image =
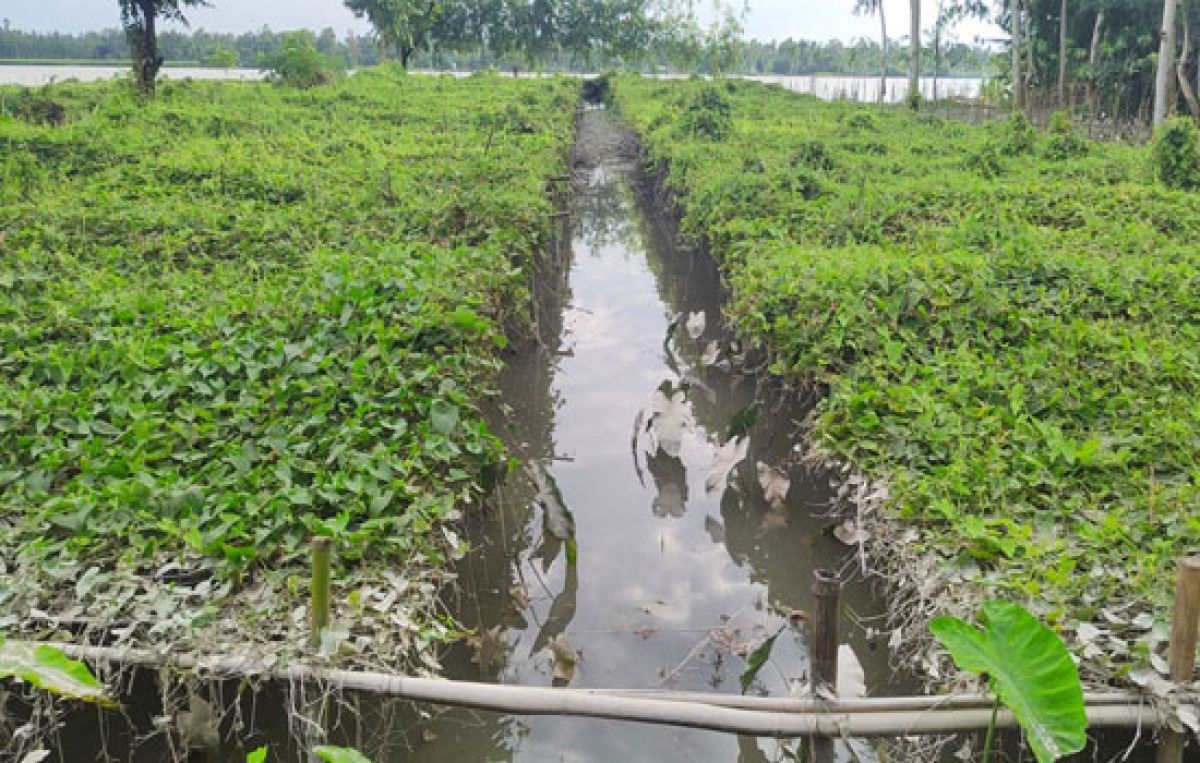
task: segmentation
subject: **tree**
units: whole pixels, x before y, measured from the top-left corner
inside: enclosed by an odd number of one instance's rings
[[[208,6],[207,0],[119,0],[122,22],[129,40],[133,62],[133,69],[140,88],[146,95],[153,95],[157,76],[163,62],[163,57],[159,55],[156,26],[159,18],[170,21],[177,21],[186,25],[187,21],[183,13],[184,7]]]
[[[910,0],[910,54],[908,92],[909,102],[913,104],[919,103],[920,95],[921,52],[921,31],[920,22],[921,0]]]
[[[1152,125],[1157,128],[1165,119],[1171,110],[1172,83],[1174,79],[1175,55],[1175,16],[1177,0],[1164,0],[1164,6],[1160,36],[1160,43],[1155,83]]]
[[[888,65],[888,42],[886,28],[886,20],[882,0],[855,0],[854,10],[856,14],[864,13],[868,14],[877,13],[879,17],[881,34],[880,76],[878,100],[882,102],[886,100],[886,84]]]
[[[417,50],[427,48],[432,43],[445,7],[438,0],[345,0],[345,5],[359,18],[367,18],[378,33],[382,51],[393,50],[399,57],[401,66],[407,70],[412,54]]]

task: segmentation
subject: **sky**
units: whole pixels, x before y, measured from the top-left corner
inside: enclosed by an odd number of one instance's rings
[[[817,40],[840,39],[846,42],[857,37],[878,37],[878,18],[856,16],[851,12],[852,0],[749,0],[749,11],[744,22],[747,37],[763,40],[788,38]],[[318,30],[328,26],[342,33],[350,29],[360,32],[370,29],[365,22],[354,18],[339,0],[212,0],[214,7],[189,10],[188,15],[192,27],[221,32],[238,32],[257,29],[266,25],[277,31],[305,27]],[[9,18],[14,28],[74,32],[114,27],[120,22],[116,0],[0,0],[0,18]],[[890,37],[897,38],[908,33],[908,0],[883,0]],[[952,36],[968,43],[976,36],[999,36],[998,30],[979,22],[966,22]],[[937,0],[923,0],[922,25],[929,26],[936,12]]]

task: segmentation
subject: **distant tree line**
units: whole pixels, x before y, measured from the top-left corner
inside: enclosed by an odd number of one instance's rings
[[[775,75],[833,74],[844,75],[870,75],[878,72],[879,42],[858,39],[846,44],[837,40],[822,42],[789,39],[778,42],[741,41],[737,47],[729,73]],[[265,29],[237,34],[208,32],[203,29],[159,32],[159,48],[166,63],[186,63],[224,68],[255,67],[281,50],[285,33]],[[67,60],[127,63],[132,52],[124,30],[115,29],[75,34],[30,32],[0,27],[0,59]],[[412,54],[410,64],[418,68],[471,70],[489,68],[511,69],[514,63],[525,66],[523,55],[504,55],[479,45],[473,49],[464,46],[451,49],[418,50]],[[381,61],[378,41],[374,34],[339,33],[328,27],[313,36],[316,49],[350,69],[373,65]],[[946,47],[939,72],[943,75],[978,76],[986,71],[993,54],[983,47],[955,43]],[[577,51],[557,48],[544,52],[538,66],[555,71],[593,71],[601,64],[596,55],[591,62]],[[643,70],[680,71],[666,52],[650,50],[630,65]],[[889,75],[905,74],[908,55],[895,40],[890,48]],[[694,69],[705,73],[712,68],[707,51],[699,51]],[[933,49],[926,47],[925,56],[932,62]]]

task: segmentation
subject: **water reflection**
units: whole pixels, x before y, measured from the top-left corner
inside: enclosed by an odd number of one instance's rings
[[[738,692],[746,655],[769,635],[781,630],[769,667],[761,672],[753,692],[783,694],[808,673],[803,611],[810,607],[811,568],[842,564],[846,550],[824,534],[829,485],[792,467],[795,424],[803,415],[793,396],[769,389],[728,361],[741,350],[720,324],[721,281],[708,259],[677,252],[659,229],[642,218],[627,178],[635,162],[627,136],[614,131],[603,113],[588,112],[582,120],[576,170],[582,188],[572,207],[570,277],[551,291],[560,302],[561,325],[546,323],[539,350],[513,363],[507,375],[507,437],[524,461],[545,467],[575,521],[576,555],[547,529],[547,510],[534,485],[517,471],[471,535],[476,549],[463,564],[460,616],[481,634],[446,658],[456,677],[550,686],[554,679],[553,645],[577,657],[571,686],[687,689]],[[404,759],[609,760],[614,758],[758,762],[777,752],[774,744],[714,733],[555,717],[523,719],[517,734],[509,718],[442,712],[422,727],[423,741]],[[877,688],[884,682],[883,657],[857,628],[850,636]],[[764,495],[757,464],[790,474],[787,501]],[[865,617],[877,609],[861,585],[848,591],[849,608]],[[730,433],[731,420],[754,405],[759,417],[741,432]],[[482,650],[506,653],[494,662]]]

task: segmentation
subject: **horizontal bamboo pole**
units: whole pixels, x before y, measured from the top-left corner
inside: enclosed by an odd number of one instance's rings
[[[475,683],[313,667],[301,665],[267,669],[251,658],[221,657],[198,660],[192,656],[67,644],[51,644],[74,658],[99,663],[156,667],[166,664],[215,678],[257,676],[271,681],[315,683],[346,690],[395,696],[412,700],[520,715],[559,715],[588,717],[686,727],[756,736],[787,737],[816,736],[874,737],[952,733],[987,728],[992,712],[975,695],[952,701],[949,708],[941,706],[951,698],[939,697],[883,698],[836,702],[770,700],[793,703],[785,710],[753,705],[730,707],[723,703],[760,699],[690,693],[569,689]],[[1094,697],[1088,708],[1089,723],[1093,728],[1156,727],[1161,722],[1156,712],[1135,694]],[[1000,728],[1016,727],[1012,714],[1002,710],[997,719]]]

